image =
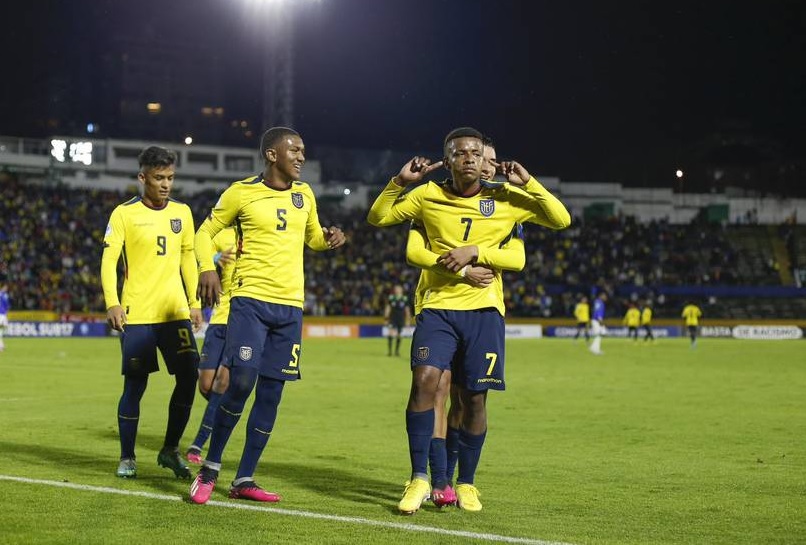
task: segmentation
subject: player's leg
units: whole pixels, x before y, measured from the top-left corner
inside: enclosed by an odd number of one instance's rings
[[[458,460],[460,427],[463,414],[458,385],[463,382],[458,381],[454,371],[454,377],[450,389],[450,406],[447,418],[446,449],[447,453],[446,466],[446,476],[449,483],[452,483],[456,466]]]
[[[6,328],[8,324],[8,319],[7,315],[3,314],[4,315],[0,315],[0,351],[3,351],[5,347],[4,342],[3,336]]]
[[[136,465],[135,444],[140,413],[140,402],[147,386],[149,373],[156,371],[158,367],[156,351],[156,334],[152,325],[128,325],[120,337],[122,354],[122,373],[124,377],[124,387],[118,406],[118,421],[121,450],[121,455],[117,473],[118,477],[136,477]]]
[[[206,398],[207,402],[201,423],[195,438],[186,453],[186,458],[190,463],[198,464],[202,463],[201,452],[212,429],[213,419],[222,395],[226,388],[221,389],[222,381],[219,377],[226,336],[226,324],[214,324],[209,326],[206,331],[199,364],[199,380],[198,385],[200,393]],[[223,367],[226,377],[228,381],[228,368]],[[218,388],[214,389],[214,385],[218,379]]]
[[[503,317],[494,309],[462,312],[460,328],[464,345],[465,354],[463,361],[465,383],[459,386],[459,391],[463,413],[459,439],[459,468],[456,489],[459,506],[467,511],[479,511],[482,507],[480,502],[478,489],[474,486],[476,472],[487,433],[487,415],[486,408],[487,390],[492,389],[501,390],[505,388],[504,374],[505,354],[505,329]]]
[[[440,378],[444,370],[448,369],[458,344],[458,338],[449,320],[448,311],[426,309],[418,315],[411,352],[412,380],[409,399],[406,411],[406,425],[411,465],[411,477],[407,484],[398,507],[402,514],[414,514],[431,492],[427,474],[430,445],[434,430],[435,416],[435,400]]]
[[[195,394],[198,373],[199,355],[190,320],[183,320],[161,324],[158,328],[158,344],[169,373],[175,377],[175,386],[170,400],[164,444],[158,456],[158,464],[172,470],[177,477],[190,478],[191,474],[179,451],[179,443],[189,420]]]
[[[402,335],[403,323],[394,323],[395,333],[395,356],[400,356],[400,348],[402,340]]]
[[[591,331],[593,338],[589,348],[591,352],[597,355],[602,355],[601,344],[602,326],[598,320],[593,320],[591,324]]]
[[[451,370],[445,370],[439,380],[435,401],[435,419],[434,432],[431,440],[429,454],[429,464],[431,475],[431,482],[432,490],[431,497],[435,504],[440,507],[455,503],[455,497],[447,476],[447,460],[446,437],[448,424],[446,409],[451,387]]]
[[[250,413],[246,433],[246,439],[238,470],[230,492],[230,497],[247,499],[266,502],[275,502],[280,500],[280,496],[275,493],[265,491],[256,484],[254,478],[255,469],[273,430],[284,385],[287,380],[297,380],[300,376],[300,364],[302,325],[302,309],[287,305],[267,304],[266,322],[270,327],[261,359],[260,371],[254,403]]]
[[[260,361],[266,338],[266,328],[262,320],[263,302],[244,297],[232,297],[223,360],[229,364],[229,384],[222,396],[214,417],[208,452],[202,467],[191,487],[191,501],[195,503],[206,503],[210,496],[215,485],[221,465],[222,455],[234,428],[240,419],[245,404],[255,385],[259,371]]]

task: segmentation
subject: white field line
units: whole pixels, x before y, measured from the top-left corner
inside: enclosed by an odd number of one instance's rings
[[[307,511],[286,509],[250,504],[215,501],[209,501],[206,505],[210,506],[251,511],[267,512],[280,515],[291,516],[376,527],[389,528],[413,532],[419,532],[467,538],[491,542],[513,543],[533,545],[572,545],[566,543],[500,535],[447,529],[404,523],[388,522],[355,517],[350,517],[318,513]],[[0,474],[0,481],[8,481],[64,488],[101,493],[140,497],[158,500],[179,502],[184,501],[182,497],[178,496],[71,483],[67,482],[27,478]]]

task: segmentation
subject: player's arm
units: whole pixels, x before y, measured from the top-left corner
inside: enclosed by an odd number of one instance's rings
[[[440,256],[429,249],[425,232],[421,226],[413,225],[409,232],[406,250],[407,262],[411,265],[422,269],[431,271],[443,276],[456,280],[463,280],[475,287],[485,287],[491,284],[495,274],[490,267],[466,264],[453,271],[448,269],[444,264],[439,262]]]
[[[398,224],[418,217],[420,209],[423,188],[416,188],[403,196],[403,191],[408,186],[420,182],[431,172],[442,166],[442,162],[432,163],[429,159],[421,157],[415,157],[403,166],[398,174],[394,176],[374,202],[368,214],[367,220],[372,225],[380,227]]]
[[[124,224],[120,209],[116,208],[110,216],[103,243],[104,247],[101,262],[101,280],[107,312],[107,321],[114,330],[122,331],[126,322],[125,312],[120,303],[117,291],[117,265],[124,243]]]
[[[234,184],[224,191],[211,212],[196,232],[194,244],[194,249],[199,268],[199,274],[197,296],[205,306],[213,306],[218,304],[221,291],[221,283],[216,271],[216,266],[214,262],[214,249],[213,238],[224,228],[233,222],[240,208],[240,193],[238,184]]]
[[[474,245],[455,248],[439,256],[438,262],[453,272],[458,272],[468,265],[478,265],[498,270],[504,270],[521,271],[525,265],[525,249],[520,233],[520,226],[516,225],[510,235],[496,248],[485,248]]]
[[[194,246],[194,231],[192,227],[191,229],[184,229],[182,238],[180,264],[180,271],[185,289],[190,311],[190,317],[194,330],[198,331],[203,321],[203,317],[201,311],[201,302],[198,296],[198,284],[199,276]],[[187,205],[184,221],[191,226],[193,226],[193,219],[191,209]]]
[[[496,165],[498,170],[505,176],[512,186],[516,187],[533,199],[532,203],[520,203],[533,214],[521,220],[539,224],[552,229],[563,229],[569,226],[571,222],[570,215],[563,204],[533,177],[529,173],[522,165],[515,161],[506,161]]]

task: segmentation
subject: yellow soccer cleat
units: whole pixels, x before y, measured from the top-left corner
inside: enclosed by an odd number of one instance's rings
[[[456,486],[455,491],[457,497],[458,505],[461,509],[474,512],[482,511],[482,505],[479,500],[480,493],[476,487],[470,484],[463,483]]]
[[[406,482],[402,498],[398,506],[400,513],[404,515],[412,515],[419,509],[424,501],[429,497],[431,489],[429,484],[426,480],[419,478],[415,478]]]

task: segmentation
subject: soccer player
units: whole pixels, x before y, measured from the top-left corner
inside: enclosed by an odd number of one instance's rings
[[[653,313],[651,300],[647,299],[644,304],[643,308],[641,309],[640,324],[645,329],[645,334],[644,341],[654,341],[654,336],[651,325],[652,317]]]
[[[452,384],[452,372],[447,368],[440,378],[435,399],[435,427],[429,450],[429,465],[431,472],[431,498],[438,507],[454,504],[457,500],[455,492],[451,485],[458,457],[458,444],[462,414],[458,387]],[[439,255],[431,252],[424,229],[415,223],[410,231],[407,243],[406,256],[409,264],[454,278],[464,278],[465,282],[478,288],[485,288],[491,284],[494,276],[492,267],[467,265],[458,273],[452,272],[439,263]],[[499,246],[499,250],[488,250],[491,261],[501,270],[522,270],[525,264],[525,254],[521,225],[516,225],[511,233]],[[485,137],[481,180],[491,182],[495,176],[497,165],[496,149],[491,139]],[[416,314],[421,313],[424,294],[419,288],[416,293]],[[451,401],[450,408],[446,416],[445,410],[449,397]]]
[[[486,399],[488,389],[504,390],[504,306],[500,272],[494,272],[493,282],[488,288],[480,289],[459,280],[423,270],[420,276],[424,307],[417,317],[412,349],[412,385],[406,413],[406,421],[412,472],[397,509],[403,514],[414,514],[431,492],[427,476],[429,449],[434,430],[436,393],[441,375],[453,364],[458,377],[463,416],[459,442],[459,472],[456,489],[459,507],[478,512],[482,507],[474,479],[487,428]],[[367,220],[373,225],[381,227],[414,220],[422,224],[433,252],[440,254],[438,262],[453,272],[460,272],[469,264],[490,265],[488,250],[497,248],[517,223],[528,221],[557,229],[570,225],[570,216],[564,206],[529,175],[528,171],[516,162],[502,162],[499,169],[510,181],[516,177],[530,188],[528,192],[509,184],[482,184],[483,136],[473,128],[452,130],[444,141],[444,160],[433,164],[427,158],[415,157],[391,180],[371,207]],[[402,195],[404,189],[444,164],[453,178],[443,183],[427,182]]]
[[[10,308],[10,300],[7,289],[7,285],[5,281],[1,281],[0,284],[0,351],[3,351],[5,347],[3,337],[4,332],[8,325],[8,315]]]
[[[384,310],[384,318],[387,322],[388,340],[388,347],[387,356],[392,356],[392,350],[393,338],[395,341],[395,356],[400,356],[400,351],[401,337],[403,328],[409,325],[411,318],[408,296],[403,293],[403,287],[400,285],[394,285],[392,294],[390,294]]]
[[[140,153],[138,179],[143,189],[142,195],[117,206],[111,214],[104,238],[101,275],[109,326],[121,333],[123,389],[118,408],[121,457],[116,476],[129,478],[137,476],[135,442],[140,412],[140,401],[147,385],[149,374],[158,370],[157,351],[158,347],[169,373],[175,376],[175,386],[170,402],[164,444],[157,457],[158,465],[171,469],[178,478],[190,478],[190,471],[182,460],[178,445],[188,421],[195,393],[199,357],[193,332],[202,325],[202,313],[196,293],[198,276],[194,250],[194,224],[189,206],[169,198],[175,174],[176,153],[161,147],[151,146]],[[117,264],[122,252],[125,269],[122,300],[117,297]]]
[[[607,297],[606,292],[601,292],[594,300],[591,324],[591,332],[593,336],[593,340],[589,348],[592,353],[596,355],[601,355],[605,353],[601,349],[601,337],[605,334],[606,330],[604,323],[605,313],[605,304]]]
[[[577,331],[574,340],[577,340],[583,331],[586,342],[588,342],[590,338],[590,308],[588,303],[588,299],[586,296],[582,296],[577,304],[575,305],[573,313],[577,323]]]
[[[628,338],[633,338],[634,341],[637,341],[638,335],[638,330],[641,320],[641,313],[634,303],[630,303],[622,322],[628,327]]]
[[[695,349],[697,337],[699,322],[702,312],[700,308],[691,301],[687,301],[684,307],[681,315],[685,322],[686,327],[687,327],[690,340],[690,347]]]
[[[199,366],[199,391],[208,402],[196,437],[186,452],[186,460],[197,465],[202,463],[201,451],[207,440],[212,429],[213,420],[221,397],[226,390],[229,380],[229,368],[221,364],[226,336],[232,274],[235,266],[235,248],[236,240],[234,228],[229,227],[222,230],[212,239],[214,255],[213,260],[220,270],[222,290],[218,306],[214,307],[204,339]]]
[[[215,415],[207,457],[190,490],[191,502],[204,504],[210,499],[220,470],[223,451],[251,393],[255,390],[254,402],[248,419],[245,444],[236,475],[229,493],[230,497],[267,502],[280,501],[280,495],[262,489],[255,483],[254,472],[272,431],[285,382],[300,379],[300,358],[304,294],[303,267],[303,249],[305,245],[317,251],[338,248],[346,242],[343,232],[337,227],[324,228],[320,225],[315,197],[309,185],[298,180],[305,158],[305,148],[301,136],[291,128],[275,127],[265,132],[261,140],[261,153],[266,167],[260,175],[233,183],[222,195],[196,234],[197,254],[200,266],[199,293],[205,304],[218,304],[221,286],[213,261],[210,241],[226,226],[235,224],[237,239],[237,266],[233,277],[223,364],[229,366],[229,385],[221,400]]]

